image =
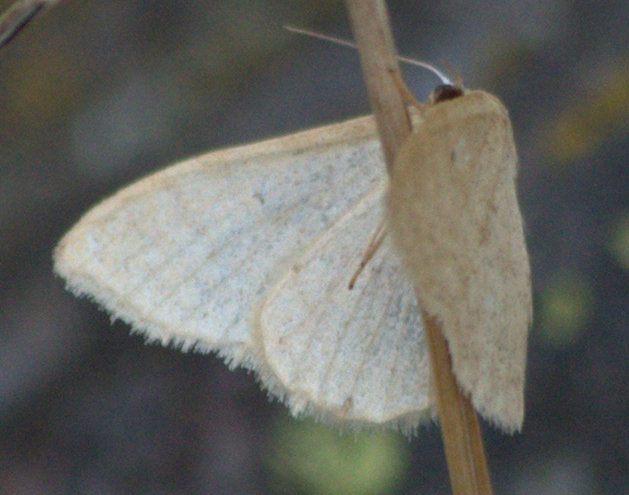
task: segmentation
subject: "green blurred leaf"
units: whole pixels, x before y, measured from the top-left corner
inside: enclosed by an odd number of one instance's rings
[[[629,270],[629,212],[625,212],[618,217],[612,226],[608,242],[608,248],[617,263],[625,270]]]
[[[325,495],[367,495],[393,492],[404,479],[409,460],[408,444],[399,433],[389,432],[369,434],[352,432],[341,434],[336,430],[310,421],[291,421],[277,426],[274,430],[266,460],[272,483],[277,484],[277,492]]]

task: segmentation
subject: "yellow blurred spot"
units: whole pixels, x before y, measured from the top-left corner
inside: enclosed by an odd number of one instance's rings
[[[65,54],[58,50],[52,50],[48,52],[42,51],[40,57],[23,64],[16,64],[12,72],[4,75],[5,89],[6,93],[4,97],[7,103],[7,111],[18,117],[20,121],[27,123],[29,127],[45,127],[52,120],[72,107],[80,90],[78,86],[77,75],[73,67],[73,61],[65,57]]]
[[[277,493],[298,493],[325,495],[365,495],[395,492],[399,484],[404,480],[409,461],[408,443],[400,435],[393,432],[384,432],[371,434],[349,432],[341,435],[337,430],[309,421],[289,421],[275,427],[266,461]]]
[[[617,66],[606,74],[604,80],[600,81],[594,92],[582,98],[559,114],[546,133],[548,149],[556,161],[563,163],[573,160],[588,153],[602,142],[615,128],[625,125],[629,115],[629,63],[622,61]]]
[[[576,343],[589,323],[593,307],[593,297],[588,283],[583,277],[576,273],[567,272],[555,275],[541,292],[540,299],[539,322],[537,333],[538,339],[549,347],[560,348],[566,348]]]

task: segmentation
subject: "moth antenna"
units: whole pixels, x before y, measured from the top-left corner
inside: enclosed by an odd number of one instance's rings
[[[284,25],[283,28],[290,32],[307,36],[331,42],[339,45],[344,46],[355,49],[357,49],[357,45],[355,43],[339,38],[315,32],[310,30],[304,29],[289,25]]]
[[[434,66],[426,62],[421,61],[402,56],[395,56],[399,61],[407,64],[416,66],[424,68],[432,72],[441,80],[444,85],[454,85],[452,80]]]
[[[464,87],[463,86],[463,79],[459,71],[446,61],[441,60],[440,63],[447,69],[449,73],[454,75],[455,76],[454,81],[454,86],[460,88]]]
[[[285,29],[290,32],[307,36],[331,42],[343,46],[355,49],[357,49],[357,45],[355,43],[339,38],[296,27],[289,25],[284,25]],[[437,76],[444,85],[453,85],[451,79],[438,69],[429,63],[401,56],[396,56],[397,60],[403,63],[420,67],[428,70]]]

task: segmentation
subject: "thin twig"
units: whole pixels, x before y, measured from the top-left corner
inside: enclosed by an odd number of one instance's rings
[[[358,48],[365,81],[370,99],[370,104],[375,117],[388,171],[392,169],[397,150],[410,134],[411,127],[404,102],[396,83],[394,74],[399,74],[399,68],[395,56],[395,51],[384,1],[346,0],[353,32]]]
[[[452,370],[447,343],[439,326],[429,315],[422,313],[426,338],[431,357],[432,374],[437,398],[443,443],[454,495],[491,495],[492,491],[478,419],[468,399],[461,393]],[[352,27],[359,51],[372,109],[377,122],[387,167],[391,172],[396,153],[402,143],[410,136],[411,128],[397,78],[399,74],[394,47],[384,0],[346,0]]]
[[[0,15],[0,48],[10,42],[36,15],[42,11],[44,7],[57,3],[60,0],[21,0],[12,4],[5,12]]]

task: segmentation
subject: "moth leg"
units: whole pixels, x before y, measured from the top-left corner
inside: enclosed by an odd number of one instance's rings
[[[360,262],[358,267],[351,278],[348,287],[351,291],[355,285],[355,283],[360,274],[379,248],[386,237],[388,233],[383,220],[381,221],[372,234],[370,241]]]

